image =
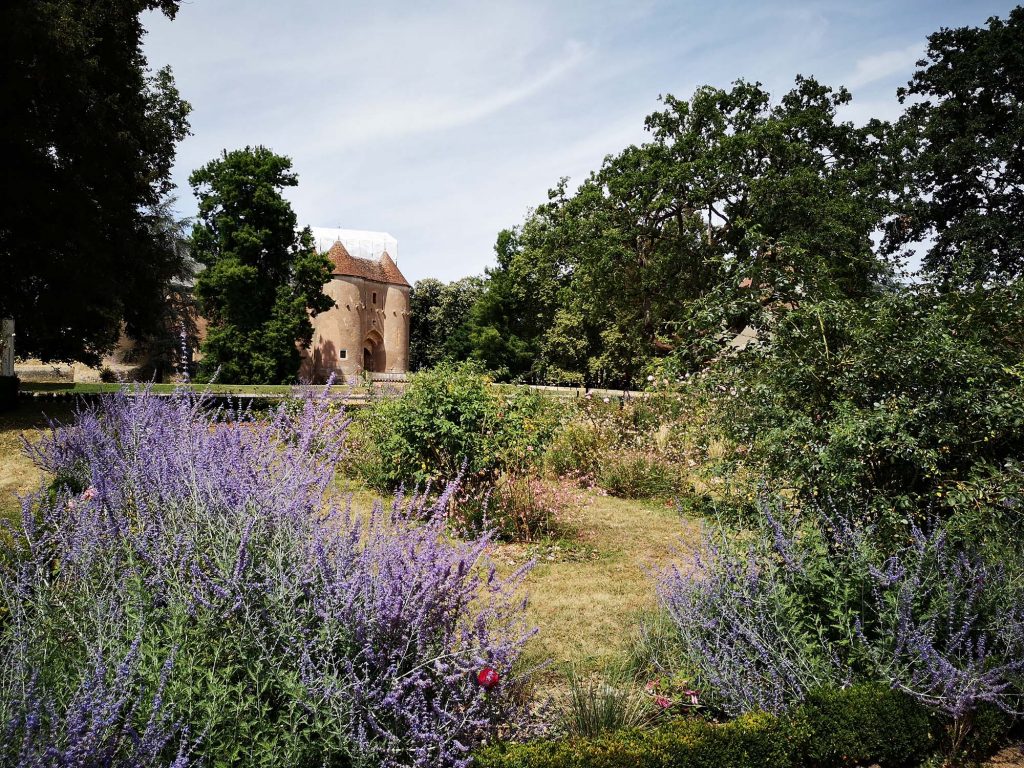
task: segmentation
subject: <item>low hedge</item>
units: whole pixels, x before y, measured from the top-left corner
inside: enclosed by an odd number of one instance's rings
[[[14,407],[17,402],[19,379],[14,376],[0,376],[0,412]]]
[[[625,730],[595,738],[492,745],[476,753],[476,768],[692,768],[748,768],[752,766],[807,768],[834,768],[877,764],[884,768],[900,768],[920,765],[938,746],[939,723],[912,699],[881,685],[869,684],[838,691],[817,692],[804,704],[783,717],[753,712],[720,725],[699,719],[682,719],[654,728]]]

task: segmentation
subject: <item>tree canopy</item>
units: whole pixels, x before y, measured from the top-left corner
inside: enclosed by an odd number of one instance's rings
[[[410,368],[415,371],[441,362],[465,359],[471,343],[468,337],[467,322],[471,311],[483,292],[484,280],[479,277],[466,277],[447,284],[433,278],[420,279],[413,287],[410,296]]]
[[[1024,231],[1019,224],[1024,218],[1024,113],[1024,8],[1014,8],[1006,19],[990,18],[986,27],[943,29],[930,36],[925,58],[899,97],[909,105],[900,124],[907,141],[907,211],[888,232],[893,248],[915,241],[930,241],[922,261],[930,276],[948,287],[1014,279],[1024,274]]]
[[[488,273],[487,291],[473,312],[475,355],[512,378],[542,378],[549,381],[625,384],[634,380],[654,356],[683,347],[703,360],[708,342],[752,322],[762,306],[817,297],[867,296],[889,279],[893,268],[876,254],[871,235],[882,223],[890,206],[883,168],[890,126],[875,120],[860,128],[836,120],[836,108],[850,100],[850,94],[799,76],[794,87],[775,106],[760,84],[738,81],[730,89],[700,88],[689,101],[664,96],[665,109],[646,118],[652,141],[612,156],[571,195],[564,180],[522,226],[499,235],[496,267]]]
[[[142,11],[157,9],[172,19],[178,10],[178,0],[109,0],[87,3],[80,0],[9,0],[0,7],[0,97],[5,117],[0,123],[0,148],[5,164],[0,213],[0,315],[16,318],[18,353],[47,359],[95,361],[115,343],[122,327],[135,337],[160,330],[168,282],[181,271],[181,252],[159,234],[176,144],[187,134],[189,105],[181,99],[169,68],[149,72],[142,50]]]
[[[208,324],[200,371],[207,377],[217,374],[223,383],[252,383],[275,384],[296,381],[300,362],[299,346],[308,346],[313,335],[309,314],[327,310],[334,304],[322,289],[331,276],[330,261],[314,249],[310,228],[298,230],[296,216],[281,190],[298,184],[289,159],[261,146],[228,152],[192,173],[189,180],[199,200],[198,219],[191,238],[192,256],[205,267],[194,284],[201,312]]]

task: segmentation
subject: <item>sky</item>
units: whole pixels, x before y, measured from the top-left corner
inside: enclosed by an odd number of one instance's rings
[[[659,109],[659,95],[687,98],[701,85],[727,86],[738,78],[761,82],[778,100],[799,73],[851,89],[854,99],[840,116],[857,124],[871,117],[893,119],[900,111],[895,89],[907,82],[925,48],[927,35],[942,27],[981,26],[991,16],[1006,16],[1015,3],[984,0],[877,0],[829,2],[646,0],[467,0],[343,2],[325,0],[184,0],[175,21],[147,13],[145,52],[152,68],[170,64],[183,97],[192,104],[191,135],[181,143],[173,172],[180,215],[192,216],[197,208],[187,176],[225,150],[260,144],[291,158],[300,183],[286,192],[301,225],[386,232],[398,241],[400,268],[410,283],[429,276],[447,281],[482,272],[493,264],[496,233],[520,223],[563,176],[578,184],[609,155],[646,140],[643,117]]]

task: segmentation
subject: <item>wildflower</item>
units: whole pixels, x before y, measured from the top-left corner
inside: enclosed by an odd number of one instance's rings
[[[98,492],[95,486],[90,485],[81,495],[82,500],[89,501],[96,497]]]
[[[688,689],[683,691],[683,695],[687,697],[692,705],[698,705],[698,691]]]
[[[663,695],[659,695],[655,697],[654,702],[658,707],[662,709],[666,709],[672,706],[672,701],[667,697]]]
[[[604,397],[603,400],[604,403],[608,403],[610,402],[610,398],[608,397]]]
[[[500,675],[493,669],[489,667],[485,667],[477,673],[477,681],[479,685],[488,691],[497,686],[500,680]]]
[[[656,378],[652,375],[648,375],[647,377],[647,381],[649,382],[653,382],[655,379]]]
[[[655,679],[651,679],[645,684],[644,689],[647,693],[653,693],[657,688],[659,684],[659,680]]]

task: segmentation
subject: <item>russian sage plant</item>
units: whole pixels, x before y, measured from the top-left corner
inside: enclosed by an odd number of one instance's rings
[[[342,452],[347,420],[327,395],[309,397],[267,415],[213,409],[207,399],[182,392],[163,399],[144,389],[104,399],[30,449],[39,464],[56,478],[50,488],[25,501],[22,526],[0,559],[5,615],[0,616],[0,713],[9,725],[4,757],[15,764],[36,765],[13,749],[42,732],[58,751],[74,742],[68,723],[81,708],[111,713],[103,721],[122,734],[151,734],[126,743],[160,744],[160,757],[125,745],[121,765],[184,764],[411,766],[468,764],[471,747],[521,714],[510,673],[528,634],[517,592],[525,571],[500,579],[486,560],[489,538],[453,541],[445,531],[448,494],[431,504],[422,497],[400,497],[360,515],[331,492],[334,468]],[[98,659],[125,659],[131,682],[108,668],[106,688],[96,685]],[[485,690],[475,679],[484,666],[497,670],[503,683]],[[104,696],[116,696],[125,705],[103,711]]]
[[[883,553],[871,528],[863,526],[854,516],[831,509],[802,521],[782,522],[781,510],[762,503],[760,524],[752,530],[740,531],[720,526],[707,526],[704,543],[684,564],[665,571],[659,582],[660,599],[672,620],[683,655],[681,664],[695,672],[704,689],[703,698],[731,715],[755,709],[779,712],[800,701],[815,687],[842,685],[854,680],[883,680],[950,718],[953,749],[958,748],[979,705],[992,703],[1008,712],[1020,711],[1024,660],[1024,618],[1019,587],[1002,566],[951,544],[940,526],[927,532],[914,528],[910,540]]]
[[[1015,588],[1002,563],[989,563],[979,556],[953,547],[941,528],[928,533],[914,527],[910,544],[878,566],[871,569],[875,632],[858,625],[857,634],[872,663],[875,675],[949,717],[951,749],[958,751],[972,727],[975,713],[986,703],[1011,714],[1024,714],[1024,611],[1019,590]]]
[[[802,700],[812,688],[841,684],[843,671],[825,639],[826,623],[821,621],[817,590],[807,588],[814,577],[809,559],[766,506],[761,527],[742,536],[720,524],[705,526],[703,541],[683,565],[674,565],[663,573],[658,584],[660,600],[674,623],[685,658],[679,661],[687,673],[695,676],[703,701],[732,716],[754,710],[777,713]]]

